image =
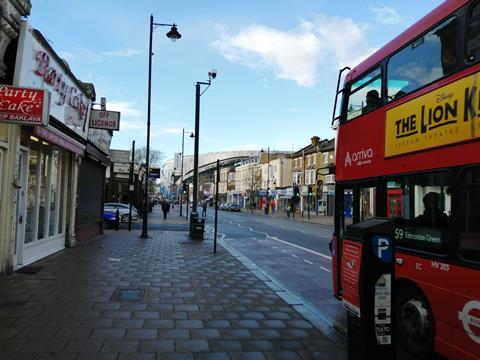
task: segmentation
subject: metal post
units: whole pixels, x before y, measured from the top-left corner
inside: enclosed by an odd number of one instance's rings
[[[199,136],[200,101],[200,83],[198,82],[196,83],[195,104],[195,130],[194,153],[194,159],[193,188],[192,209],[191,216],[194,216],[194,214],[198,214],[197,211],[198,179],[198,161],[199,153],[198,155],[199,147],[199,142],[200,134]]]
[[[129,216],[128,231],[131,231],[132,215],[133,185],[134,164],[135,148],[135,141],[132,141],[132,154],[130,167],[129,182],[129,199],[130,197],[129,204]]]
[[[189,197],[190,193],[189,188],[189,184],[187,184],[186,201],[186,219],[188,219],[189,205]]]
[[[184,188],[183,190],[184,171],[184,134],[185,132],[183,128],[182,130],[182,149],[181,168],[181,176],[182,192],[180,195],[180,211],[179,216],[182,216],[183,200],[183,193],[185,190]]]
[[[220,161],[221,160],[217,159],[217,172],[216,176],[215,197],[215,210],[214,231],[214,248],[213,252],[216,253],[217,243],[217,236],[218,216],[218,211],[219,193],[218,186],[219,188],[220,174]]]
[[[269,166],[270,158],[269,147],[268,145],[267,152],[267,182],[266,197],[266,201],[265,214],[269,214],[269,207],[270,203],[269,198]]]
[[[146,157],[146,164],[144,197],[143,222],[142,229],[141,238],[148,238],[148,202],[149,168],[150,142],[150,126],[151,104],[151,84],[152,62],[152,45],[153,23],[153,15],[151,15],[150,18],[149,49],[149,58],[148,81],[147,120],[147,134]]]

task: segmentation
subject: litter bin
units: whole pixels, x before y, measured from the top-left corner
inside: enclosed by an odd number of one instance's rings
[[[197,213],[192,213],[191,217],[190,226],[190,235],[192,239],[196,239],[203,240],[204,238],[204,233],[205,219],[201,217],[199,217]]]

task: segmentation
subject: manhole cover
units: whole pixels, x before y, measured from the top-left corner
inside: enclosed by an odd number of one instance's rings
[[[115,298],[118,301],[139,301],[143,298],[144,290],[138,289],[121,289],[117,291]]]

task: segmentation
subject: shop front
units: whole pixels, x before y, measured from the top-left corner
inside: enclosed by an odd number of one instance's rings
[[[13,248],[13,269],[20,268],[46,256],[76,243],[74,222],[77,203],[77,180],[80,165],[85,154],[88,128],[88,116],[91,105],[91,99],[84,87],[76,78],[65,63],[60,59],[40,32],[29,27],[26,22],[22,21],[15,65],[14,85],[27,88],[42,89],[50,94],[48,122],[40,125],[21,125],[18,138],[9,140],[17,144],[17,157],[14,169],[14,185],[16,189],[14,203],[14,227],[15,241]]]

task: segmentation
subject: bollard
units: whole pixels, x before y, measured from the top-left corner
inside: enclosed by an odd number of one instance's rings
[[[116,210],[115,223],[115,230],[118,231],[119,229],[120,218],[119,209]]]

